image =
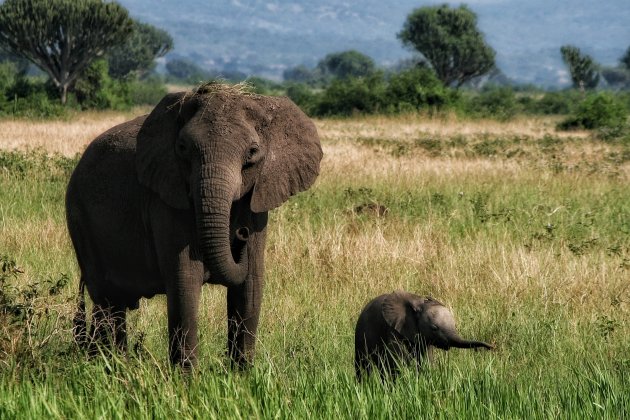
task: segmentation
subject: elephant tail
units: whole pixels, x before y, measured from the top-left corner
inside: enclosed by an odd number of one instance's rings
[[[82,277],[79,284],[79,289],[77,306],[77,310],[73,319],[73,333],[75,342],[82,348],[86,347],[88,341],[87,330],[86,317],[85,298],[84,294],[85,290],[85,283]]]

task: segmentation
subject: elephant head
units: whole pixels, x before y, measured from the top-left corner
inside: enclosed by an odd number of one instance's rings
[[[493,349],[491,345],[483,342],[466,340],[460,337],[455,328],[455,322],[451,311],[442,304],[434,299],[421,297],[410,293],[398,291],[387,295],[383,301],[382,310],[384,318],[390,327],[411,343],[437,347],[446,350],[452,347],[459,348],[471,348],[484,347],[488,349]]]
[[[263,213],[280,205],[291,196],[310,187],[318,175],[322,152],[315,126],[297,106],[287,98],[254,95],[223,84],[210,83],[202,86],[193,92],[168,94],[146,118],[137,136],[136,168],[139,182],[153,191],[166,203],[176,209],[192,209],[195,215],[198,240],[204,263],[210,271],[213,282],[229,286],[241,284],[248,274],[247,256],[234,259],[231,247],[235,238],[246,241],[248,233],[245,227],[229,226],[232,203],[247,196],[251,212]]]

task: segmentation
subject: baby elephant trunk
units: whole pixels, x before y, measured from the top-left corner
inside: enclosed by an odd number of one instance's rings
[[[456,337],[451,337],[450,343],[451,347],[460,348],[467,348],[465,349],[474,348],[478,348],[483,347],[489,350],[495,349],[493,346],[484,342],[478,341],[465,340],[458,336],[454,336]]]

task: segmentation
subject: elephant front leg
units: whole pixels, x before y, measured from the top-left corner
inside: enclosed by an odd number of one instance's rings
[[[256,333],[258,325],[262,299],[263,279],[263,275],[249,275],[243,284],[235,287],[228,288],[227,298],[228,332],[228,351],[233,367],[244,368],[252,364],[255,350]]]
[[[246,240],[248,264],[248,274],[244,282],[237,286],[228,287],[227,294],[227,318],[228,323],[227,350],[233,368],[245,368],[252,364],[255,351],[256,335],[261,307],[264,281],[264,251],[266,240],[266,230],[267,214],[252,215],[249,211],[249,203],[244,217],[237,214],[236,219],[232,223],[237,226],[248,226],[250,232],[255,232]],[[239,257],[233,245],[232,253],[235,259]]]
[[[169,333],[169,355],[172,363],[179,365],[188,370],[196,365],[198,340],[198,330],[197,321],[203,273],[203,265],[197,261],[191,261],[186,258],[181,258],[174,283],[167,286],[168,327]]]

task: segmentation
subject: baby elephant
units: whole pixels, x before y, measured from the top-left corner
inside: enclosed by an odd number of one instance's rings
[[[493,350],[493,346],[483,342],[463,340],[457,333],[452,313],[441,303],[429,297],[422,297],[403,291],[398,291],[378,296],[366,305],[357,322],[355,333],[355,366],[357,377],[360,381],[363,374],[369,374],[374,365],[382,376],[386,373],[397,375],[397,363],[414,359],[419,364],[429,355],[432,346],[447,350],[452,347],[461,348],[472,348],[483,347]]]

